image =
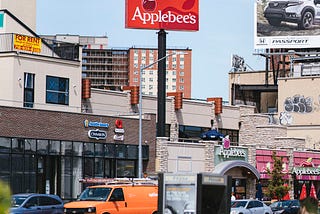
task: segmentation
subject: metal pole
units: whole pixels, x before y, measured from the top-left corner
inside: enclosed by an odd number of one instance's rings
[[[158,94],[157,98],[158,102],[157,115],[157,137],[165,137],[165,131],[166,101],[166,60],[159,62],[158,67]],[[166,55],[166,33],[162,28],[158,33],[158,60]]]
[[[175,52],[168,55],[166,55],[160,58],[156,61],[144,67],[141,66],[140,68],[140,72],[139,91],[139,136],[138,155],[138,178],[142,178],[142,172],[143,168],[142,159],[142,74],[143,70],[148,68],[169,57],[170,56],[180,53],[175,53]]]
[[[139,138],[138,155],[139,158],[138,163],[138,178],[142,178],[142,79],[142,74],[143,68],[141,65],[140,69],[140,73],[139,90]]]

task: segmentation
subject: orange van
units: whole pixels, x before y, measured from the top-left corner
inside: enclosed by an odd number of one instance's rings
[[[67,214],[156,214],[157,212],[158,190],[158,186],[149,184],[126,184],[124,183],[120,184],[114,183],[116,184],[108,184],[104,185],[92,186],[88,187],[82,192],[77,201],[66,203],[64,206],[64,213]]]

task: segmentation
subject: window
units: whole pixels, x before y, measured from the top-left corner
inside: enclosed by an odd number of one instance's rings
[[[46,103],[61,104],[68,105],[69,103],[69,79],[65,78],[55,77],[51,76],[47,76],[46,79]]]
[[[34,100],[34,79],[35,75],[30,73],[24,73],[24,107],[26,107],[33,108]]]
[[[124,201],[124,196],[122,188],[118,188],[114,189],[114,190],[111,196],[110,197],[110,201]]]

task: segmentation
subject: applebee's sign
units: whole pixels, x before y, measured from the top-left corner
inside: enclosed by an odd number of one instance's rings
[[[199,0],[133,0],[126,0],[126,13],[125,24],[126,28],[154,29],[174,30],[199,31]]]

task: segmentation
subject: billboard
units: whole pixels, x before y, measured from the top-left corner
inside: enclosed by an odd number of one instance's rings
[[[254,48],[257,49],[280,48],[309,48],[320,47],[320,0],[313,0],[315,1],[305,0],[297,1],[291,0],[287,1],[279,0],[257,0],[255,4],[254,21],[255,25]]]
[[[126,14],[125,21],[125,28],[148,29],[154,29],[158,30],[162,29],[167,30],[194,31],[199,31],[199,0],[135,0],[126,0],[125,13]]]

